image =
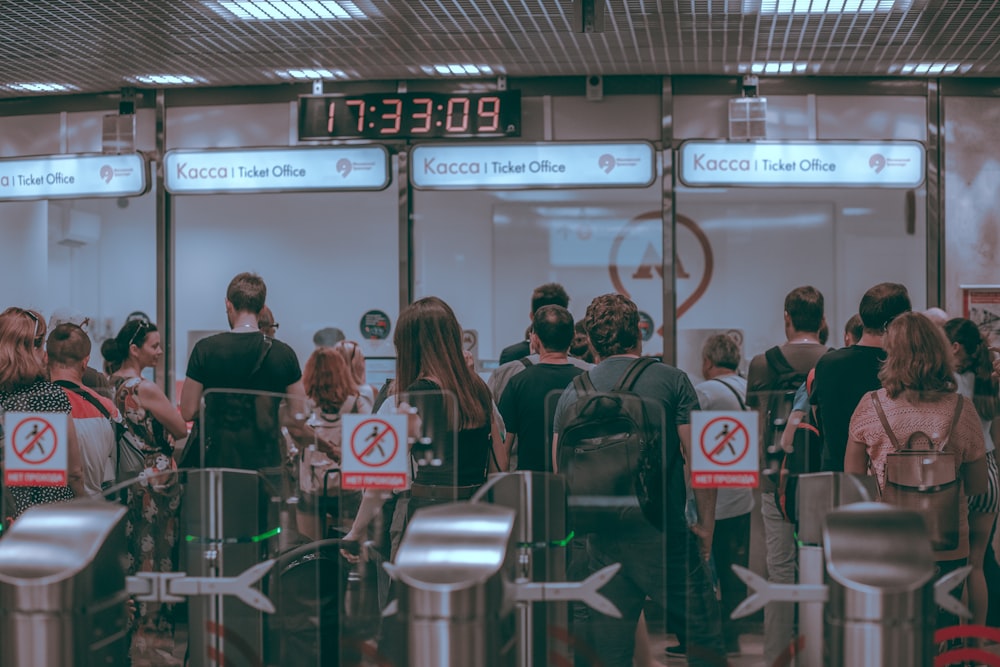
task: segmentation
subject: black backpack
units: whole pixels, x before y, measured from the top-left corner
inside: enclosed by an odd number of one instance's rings
[[[793,405],[796,392],[807,379],[809,369],[798,371],[791,366],[779,347],[775,346],[765,351],[765,360],[775,379],[761,393],[765,394],[761,407],[760,416],[763,426],[761,443],[761,451],[764,457],[764,471],[772,470],[781,457],[780,440]]]
[[[650,366],[658,362],[651,358],[640,358],[630,364],[619,381],[610,391],[602,392],[597,390],[586,372],[575,377],[572,382],[577,398],[567,409],[564,425],[559,435],[557,456],[559,473],[566,477],[569,526],[578,534],[603,531],[641,523],[643,518],[663,530],[666,511],[665,490],[683,493],[684,481],[682,476],[668,484],[664,477],[681,469],[674,464],[668,472],[664,470],[662,421],[649,411],[642,398],[632,391],[640,375]]]

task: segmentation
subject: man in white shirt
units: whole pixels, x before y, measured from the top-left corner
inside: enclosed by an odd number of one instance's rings
[[[746,587],[732,570],[733,563],[747,568],[749,560],[750,518],[755,505],[751,488],[723,488],[718,491],[715,529],[712,551],[721,592],[722,628],[727,654],[739,653],[739,635],[737,623],[730,619],[730,614],[747,595]],[[737,374],[741,359],[741,352],[736,342],[727,334],[715,334],[705,342],[702,352],[702,374],[707,380],[694,387],[702,410],[746,410],[747,380]]]

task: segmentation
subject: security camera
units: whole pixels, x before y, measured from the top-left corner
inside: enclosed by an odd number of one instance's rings
[[[599,75],[591,75],[586,78],[586,99],[590,101],[601,101],[603,98],[603,78]]]

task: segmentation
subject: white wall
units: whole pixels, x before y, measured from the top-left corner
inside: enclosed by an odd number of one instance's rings
[[[395,180],[385,191],[357,193],[308,193],[184,196],[174,198],[176,281],[175,375],[179,381],[186,374],[189,332],[227,330],[224,307],[225,289],[233,276],[244,271],[258,272],[268,285],[267,301],[280,325],[277,337],[293,346],[302,364],[313,350],[312,334],[325,326],[339,326],[349,338],[360,339],[360,317],[371,308],[389,313],[394,326],[399,304],[398,191]],[[167,111],[169,148],[206,148],[268,146],[287,146],[295,138],[295,104],[199,108],[175,108]],[[390,336],[388,341],[364,341],[362,347],[368,356],[395,356]],[[392,166],[394,175],[397,161],[393,157]]]
[[[115,333],[128,313],[139,309],[155,316],[156,294],[155,196],[150,192],[138,198],[83,199],[0,203],[0,227],[5,247],[25,264],[9,261],[0,262],[0,306],[20,305],[38,307],[47,317],[55,308],[69,307],[88,315],[93,323],[90,329],[95,348],[91,364],[98,368],[102,365],[97,349],[107,331]],[[102,117],[115,111],[67,112],[64,121],[60,114],[0,117],[0,155],[7,157],[66,153],[97,153],[101,151]],[[93,216],[97,231],[76,247],[66,245],[66,224],[74,213]],[[139,150],[150,151],[155,145],[153,110],[142,109],[137,112],[136,146]],[[33,211],[34,231],[31,243],[18,236],[17,227],[23,227],[26,211]]]

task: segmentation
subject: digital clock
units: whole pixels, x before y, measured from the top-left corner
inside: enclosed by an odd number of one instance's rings
[[[490,93],[464,94],[425,93],[345,95],[306,95],[299,98],[299,141],[347,138],[374,139],[468,137],[520,137],[520,91],[500,91]]]

